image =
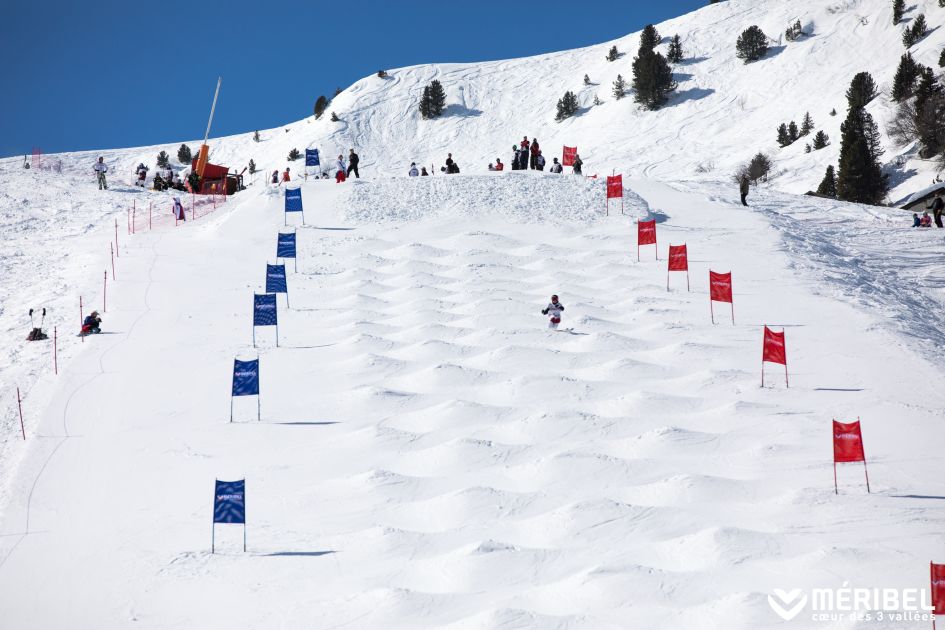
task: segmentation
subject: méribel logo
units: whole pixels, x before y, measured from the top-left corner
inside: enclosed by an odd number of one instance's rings
[[[773,589],[773,595],[768,595],[768,602],[773,611],[784,620],[789,621],[796,617],[803,609],[806,605],[808,600],[808,595],[802,593],[802,589],[795,589],[790,591],[786,591],[781,589]]]

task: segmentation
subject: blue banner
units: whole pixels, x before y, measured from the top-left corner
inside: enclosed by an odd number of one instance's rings
[[[232,396],[250,396],[259,394],[259,361],[258,360],[246,361],[234,360],[233,382],[232,389]]]
[[[285,212],[303,212],[301,188],[295,188],[291,189],[287,188],[285,194]]]
[[[320,157],[318,149],[306,149],[305,154],[305,166],[320,166]]]
[[[276,294],[254,294],[254,315],[253,326],[273,326],[277,325]]]
[[[266,293],[287,293],[286,273],[284,264],[278,265],[273,265],[267,264],[266,281]]]
[[[236,481],[224,481],[216,480],[215,485],[214,510],[213,523],[245,524],[245,479]]]
[[[296,233],[278,233],[277,250],[276,258],[296,258]]]

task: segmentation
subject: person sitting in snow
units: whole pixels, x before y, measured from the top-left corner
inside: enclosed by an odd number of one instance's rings
[[[562,173],[563,169],[562,164],[560,164],[557,158],[553,158],[553,164],[550,169],[550,172],[558,174]]]
[[[551,295],[551,303],[541,311],[543,315],[549,315],[549,329],[557,329],[561,321],[561,314],[565,307],[560,303],[557,295]]]
[[[85,318],[80,335],[96,334],[101,333],[100,327],[102,320],[97,311],[93,311]]]
[[[134,185],[145,188],[146,182],[147,173],[149,169],[143,163],[139,163],[136,169],[136,174],[137,178]]]
[[[921,221],[917,213],[913,213],[913,223],[912,228],[920,227],[921,223]]]
[[[429,176],[429,174],[426,169],[425,166],[423,167],[421,167],[421,171],[420,176]]]
[[[926,228],[930,228],[932,224],[932,220],[928,213],[929,212],[924,212],[920,222],[920,227]]]
[[[501,161],[501,159],[497,157],[496,159],[496,163],[494,169],[496,171],[504,171],[504,165]]]
[[[416,163],[411,162],[410,168],[408,174],[411,177],[415,177],[419,176],[419,172],[415,164]]]

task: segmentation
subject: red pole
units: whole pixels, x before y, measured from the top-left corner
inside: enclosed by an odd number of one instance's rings
[[[81,332],[81,328],[83,325],[84,321],[83,308],[82,298],[80,295],[80,339],[81,337],[83,344],[84,342],[84,336]]]
[[[129,208],[127,211],[126,224],[126,226],[127,234],[131,235],[131,211]],[[117,218],[116,221],[117,223]]]
[[[104,274],[103,297],[103,312],[107,312],[106,300],[107,290],[107,271],[105,271]]]
[[[114,259],[114,250],[113,245],[114,244],[110,243],[111,261],[112,270],[113,274],[113,280],[116,280],[115,268]]]
[[[121,255],[118,252],[118,247],[119,243],[118,238],[118,230],[117,217],[115,220],[115,243],[116,255],[119,256]]]
[[[152,202],[149,202],[149,232],[152,228]]]
[[[17,386],[17,398],[19,413],[19,417],[21,425],[21,431],[24,442],[25,440],[25,431],[23,419],[22,407],[21,402],[20,391]]]
[[[57,376],[58,372],[57,349],[57,328],[54,326],[54,372]]]
[[[133,209],[132,214],[132,223],[131,221],[132,234],[136,234],[136,209]]]

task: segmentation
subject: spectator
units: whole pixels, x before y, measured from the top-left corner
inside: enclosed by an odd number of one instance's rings
[[[92,169],[96,172],[99,190],[107,190],[108,186],[107,185],[105,174],[108,170],[107,166],[104,162],[104,158],[100,156],[97,162]]]
[[[359,178],[358,165],[359,161],[359,157],[352,148],[349,152],[349,160],[348,167],[346,172],[346,176],[350,177],[351,173],[353,172],[356,178]]]
[[[411,177],[415,177],[419,176],[419,172],[415,164],[416,163],[411,163],[410,168],[408,174]]]

